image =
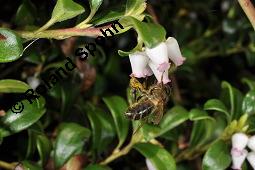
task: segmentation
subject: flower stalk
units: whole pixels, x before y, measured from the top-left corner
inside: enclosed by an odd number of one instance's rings
[[[251,1],[249,0],[238,0],[239,3],[245,13],[248,18],[254,29],[255,31],[255,9]]]

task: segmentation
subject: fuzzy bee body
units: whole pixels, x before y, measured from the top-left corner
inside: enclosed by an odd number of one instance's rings
[[[159,123],[164,113],[164,108],[168,100],[171,90],[170,85],[166,84],[165,85],[161,84],[154,84],[148,88],[143,86],[142,84],[138,82],[138,80],[133,77],[132,77],[130,81],[131,91],[133,97],[134,95],[134,103],[130,105],[125,114],[126,117],[132,120],[138,120],[146,118],[147,121],[152,123],[157,124]]]
[[[129,119],[135,120],[139,120],[146,117],[147,116],[152,112],[154,105],[151,101],[147,100],[146,101],[140,102],[138,102],[129,107],[125,114]]]

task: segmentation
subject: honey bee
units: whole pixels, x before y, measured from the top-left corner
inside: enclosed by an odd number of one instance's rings
[[[150,123],[151,123],[158,125],[163,116],[165,105],[167,104],[171,90],[171,88],[169,84],[157,83],[151,85],[151,86],[147,87],[139,82],[135,77],[131,77],[130,82],[131,92],[133,100],[131,105],[130,105],[125,113],[126,117],[132,120],[139,120],[143,119]]]

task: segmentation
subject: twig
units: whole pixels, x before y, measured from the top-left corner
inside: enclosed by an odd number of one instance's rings
[[[100,30],[101,29],[111,28],[111,24],[108,25],[103,27],[94,28],[96,27],[84,28],[74,28],[76,27],[70,28],[61,29],[51,30],[47,30],[39,32],[23,31],[16,31],[16,33],[20,35],[22,38],[29,39],[44,38],[63,39],[74,36],[87,36],[94,37],[103,35]]]
[[[0,160],[0,167],[8,170],[14,170],[17,164],[18,163],[8,163]]]
[[[255,9],[251,1],[249,0],[238,0],[239,3],[243,10],[247,16],[255,31]]]

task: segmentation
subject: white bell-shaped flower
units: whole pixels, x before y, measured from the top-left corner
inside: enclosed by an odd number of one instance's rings
[[[168,56],[173,63],[177,66],[178,66],[182,65],[185,60],[186,59],[182,56],[179,45],[176,39],[172,37],[168,37],[168,39],[166,41]]]
[[[145,69],[146,71],[146,67],[148,63],[149,59],[147,55],[146,56],[145,52],[136,52],[134,53],[129,55],[129,57],[132,69],[132,74],[133,76],[139,78],[147,76],[145,75],[144,74]]]
[[[244,149],[246,146],[248,142],[248,136],[246,134],[242,133],[234,133],[236,134],[232,135],[232,148],[234,148],[240,151]]]
[[[255,170],[255,152],[250,152],[249,154],[248,152],[247,158],[248,162],[249,162],[253,169],[254,170]]]
[[[255,151],[255,135],[251,137],[250,136],[248,143],[248,147],[253,151]]]
[[[242,165],[248,153],[248,151],[244,149],[245,150],[239,151],[240,150],[235,150],[233,147],[231,151],[232,161],[232,169],[237,170],[241,170]]]
[[[167,51],[167,47],[165,42],[161,42],[161,43],[156,46],[157,47],[151,48],[152,49],[146,47],[145,52],[146,50],[146,53],[152,62],[157,66],[157,70],[161,72],[163,72],[169,69],[170,65],[168,56]]]
[[[168,76],[168,70],[164,71],[165,72],[161,72],[156,68],[159,66],[155,65],[150,59],[149,64],[149,66],[154,74],[156,78],[159,83],[162,81],[164,85],[165,84],[167,83],[170,82],[170,80]],[[163,78],[162,76],[163,73]]]
[[[148,64],[145,69],[143,71],[144,76],[147,76],[145,77],[153,75],[153,73],[150,67],[149,66]]]

